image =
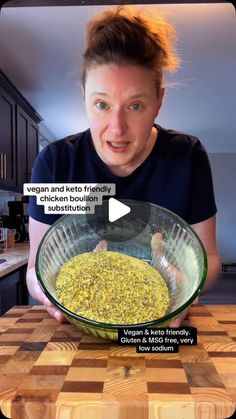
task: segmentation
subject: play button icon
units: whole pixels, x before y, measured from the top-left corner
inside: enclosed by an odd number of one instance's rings
[[[116,199],[112,198],[109,199],[108,212],[108,218],[110,222],[113,222],[130,213],[131,209],[130,207],[124,204]]]
[[[104,199],[100,205],[96,205],[94,214],[88,212],[85,216],[86,220],[85,224],[81,223],[81,228],[78,233],[79,237],[85,231],[87,236],[90,231],[89,236],[93,244],[97,240],[105,240],[109,242],[109,249],[112,250],[112,242],[117,244],[135,239],[135,237],[139,236],[139,242],[142,243],[142,238],[140,235],[148,228],[151,212],[151,205],[147,202],[142,202],[135,200],[119,198],[119,199],[112,198]],[[87,242],[83,245],[89,247],[89,240],[87,237]]]

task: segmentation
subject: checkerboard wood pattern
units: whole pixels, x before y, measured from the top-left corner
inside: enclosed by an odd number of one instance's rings
[[[236,306],[200,305],[191,307],[190,314],[184,325],[198,328],[198,346],[181,346],[178,354],[150,354],[136,353],[136,348],[131,346],[120,346],[112,342],[99,339],[85,334],[67,322],[60,324],[50,317],[42,306],[16,306],[0,318],[0,392],[1,408],[4,415],[13,418],[52,419],[200,419],[219,419],[230,417],[235,410],[236,396]]]

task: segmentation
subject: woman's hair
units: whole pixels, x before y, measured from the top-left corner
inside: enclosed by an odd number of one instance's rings
[[[87,46],[84,55],[84,64],[82,78],[83,87],[84,87],[88,70],[99,65],[112,63],[120,65],[125,64],[132,64],[141,66],[154,71],[158,89],[159,92],[162,81],[162,77],[163,71],[175,71],[179,66],[180,61],[175,51],[176,32],[172,25],[168,23],[153,9],[149,15],[144,9],[136,9],[132,7],[122,6],[109,9],[93,18],[89,23],[87,29]]]

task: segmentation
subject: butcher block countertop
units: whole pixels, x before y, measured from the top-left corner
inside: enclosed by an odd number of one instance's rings
[[[198,328],[198,344],[194,346],[179,346],[179,353],[167,354],[136,353],[135,346],[123,346],[86,335],[67,322],[60,324],[50,317],[42,306],[16,306],[0,318],[0,396],[2,412],[6,417],[32,419],[195,419],[219,419],[230,417],[235,410],[236,394],[236,305],[199,305],[191,307],[190,314],[184,325]]]

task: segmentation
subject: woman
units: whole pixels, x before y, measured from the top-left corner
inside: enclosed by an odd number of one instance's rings
[[[182,133],[165,129],[154,123],[160,109],[164,95],[163,74],[167,71],[174,71],[180,63],[174,49],[174,28],[155,14],[144,16],[143,12],[125,7],[119,7],[114,9],[110,9],[93,19],[88,26],[87,47],[84,56],[84,67],[82,81],[84,98],[90,129],[79,134],[52,143],[41,152],[34,165],[32,182],[49,183],[55,182],[108,183],[116,183],[116,198],[126,198],[152,202],[165,207],[178,214],[189,223],[200,237],[206,249],[208,260],[208,274],[205,289],[210,288],[216,280],[220,266],[215,237],[215,217],[216,211],[210,166],[205,150],[198,139]],[[32,296],[42,302],[52,316],[61,319],[61,315],[49,302],[40,289],[35,274],[35,257],[38,246],[43,236],[50,226],[60,216],[44,214],[43,207],[36,205],[35,198],[31,198],[29,207],[30,219],[30,254],[27,277],[28,288]],[[181,318],[176,324],[180,324]]]

